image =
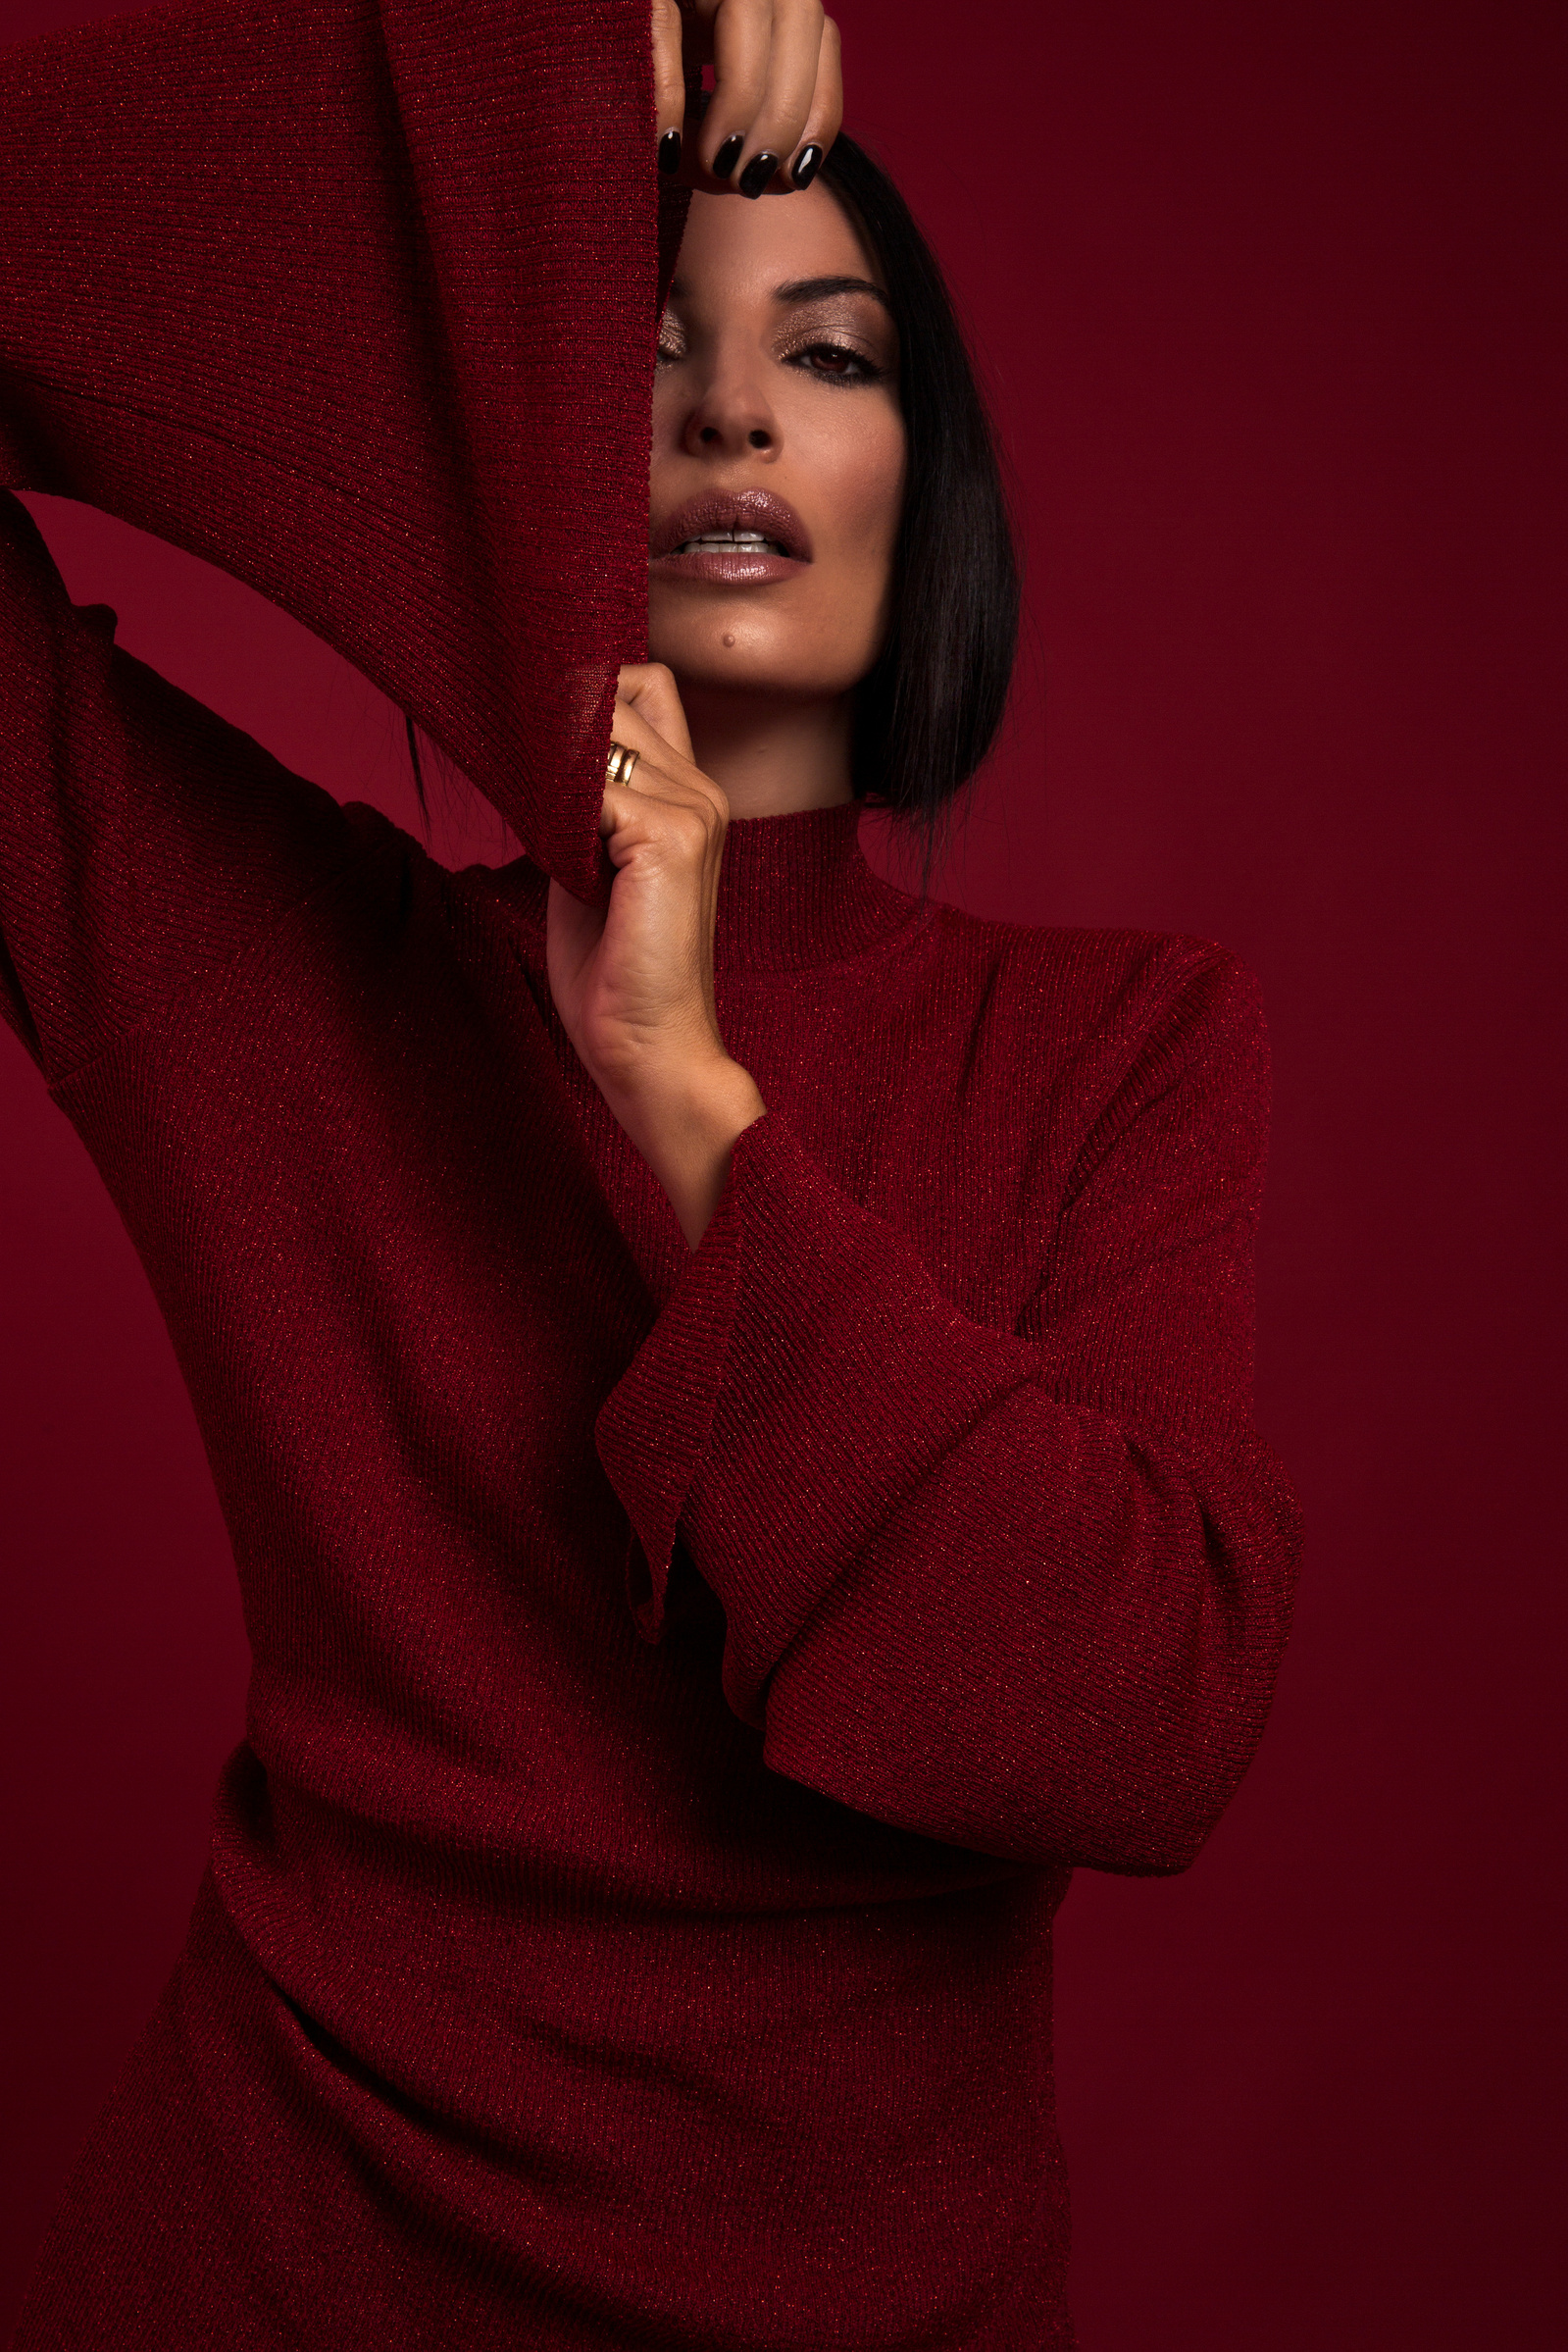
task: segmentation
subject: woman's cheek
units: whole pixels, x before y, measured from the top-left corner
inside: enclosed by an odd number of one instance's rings
[[[880,405],[855,421],[859,428],[835,452],[836,463],[827,470],[835,477],[828,503],[846,540],[871,560],[890,563],[901,512],[906,457],[906,440],[901,417]]]
[[[854,577],[854,599],[864,617],[864,633],[871,645],[870,659],[881,647],[890,601],[892,571],[903,499],[906,448],[901,419],[877,420],[841,467],[831,502],[846,571]]]
[[[837,421],[837,430],[819,437],[810,468],[827,493],[834,511],[853,518],[854,528],[861,533],[894,525],[901,498],[907,447],[904,426],[897,409],[879,392],[845,391],[834,395],[850,413]]]

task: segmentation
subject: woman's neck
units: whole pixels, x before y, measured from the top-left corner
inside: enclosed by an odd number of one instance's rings
[[[718,691],[680,681],[683,702],[690,729],[696,765],[725,791],[733,816],[742,819],[784,814],[846,802],[853,797],[851,775],[852,701],[846,694],[819,700],[775,697],[762,693]]]

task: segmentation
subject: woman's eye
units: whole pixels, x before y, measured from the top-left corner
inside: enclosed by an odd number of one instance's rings
[[[797,367],[824,380],[838,383],[874,383],[883,380],[887,370],[851,346],[826,341],[814,343],[787,354],[784,364]],[[678,330],[666,329],[660,335],[656,347],[656,362],[663,365],[680,364],[690,356],[686,337]]]
[[[879,380],[885,372],[861,353],[846,346],[822,342],[813,344],[791,355],[790,364],[800,364],[806,371],[836,382],[871,382]]]

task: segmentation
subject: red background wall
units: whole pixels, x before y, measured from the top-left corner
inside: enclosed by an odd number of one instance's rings
[[[1059,1998],[1062,2113],[1077,2200],[1076,2298],[1086,2352],[1449,2352],[1564,2342],[1560,1947],[1561,1417],[1563,654],[1562,10],[1492,0],[1435,9],[1375,0],[1115,0],[955,13],[903,0],[842,0],[854,125],[885,154],[934,233],[973,325],[1015,462],[1031,564],[1032,640],[1010,732],[944,890],[968,905],[1028,920],[1129,923],[1223,938],[1261,971],[1276,1038],[1277,1134],[1261,1270],[1260,1419],[1304,1490],[1311,1535],[1299,1621],[1268,1742],[1240,1797],[1191,1874],[1166,1885],[1081,1878],[1062,1918]],[[3,1454],[6,2134],[4,2317],[76,2143],[174,1959],[202,1859],[215,1765],[239,1729],[244,1655],[225,1538],[190,1415],[141,1273],[82,1153],[8,1038],[0,1042],[0,1450]],[[334,659],[234,585],[79,508],[38,505],[76,594],[116,603],[126,641],[333,789],[409,814],[393,714]],[[0,38],[95,14],[89,0],[0,0]]]

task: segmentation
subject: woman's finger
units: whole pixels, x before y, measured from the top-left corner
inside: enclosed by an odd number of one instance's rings
[[[773,41],[774,0],[721,0],[711,22],[715,87],[703,121],[698,146],[699,159],[711,187],[728,189],[738,185],[735,176],[753,123],[766,97]]]
[[[774,0],[772,33],[766,90],[745,137],[733,181],[742,195],[757,196],[770,187],[790,187],[782,167],[800,150],[817,82],[825,18],[820,0]]]
[[[683,53],[683,23],[679,0],[651,0],[651,24],[656,150],[660,169],[668,175],[680,170],[685,92]]]
[[[789,193],[810,183],[838,131],[842,111],[841,51],[836,26],[823,15],[822,0],[688,0],[683,15],[687,68],[711,56],[716,83],[698,131],[688,127],[683,179],[691,185],[745,194]]]
[[[601,800],[599,833],[608,842],[620,834],[628,844],[666,836],[695,856],[720,858],[727,827],[727,811],[717,791],[703,788],[703,780],[688,781],[657,767],[651,759],[639,758],[631,780],[606,785]]]
[[[711,942],[713,900],[723,849],[723,824],[712,807],[649,769],[644,790],[625,785],[607,786],[598,828],[617,869],[626,865],[641,850],[653,852],[662,877],[682,877],[679,886],[685,912],[676,935],[684,946],[687,918],[704,941]],[[693,879],[697,888],[695,896],[689,895]]]
[[[843,105],[841,46],[837,26],[832,18],[823,17],[816,65],[816,79],[805,120],[795,147],[784,156],[784,165],[770,184],[769,193],[786,193],[811,184],[841,128]]]
[[[683,713],[679,717],[678,731],[688,748],[683,752],[633,702],[622,698],[615,706],[613,741],[639,754],[629,783],[611,787],[607,780],[602,807],[610,807],[613,794],[630,791],[657,799],[667,808],[694,812],[719,850],[729,819],[729,803],[721,788],[691,763]],[[658,681],[650,680],[644,693],[661,698],[665,690]],[[666,707],[665,724],[677,729],[677,721]],[[671,679],[668,690],[679,712],[679,700]]]
[[[623,704],[634,710],[683,762],[691,763],[692,749],[688,727],[674,674],[663,664],[629,665],[620,668],[617,685],[618,709]]]

